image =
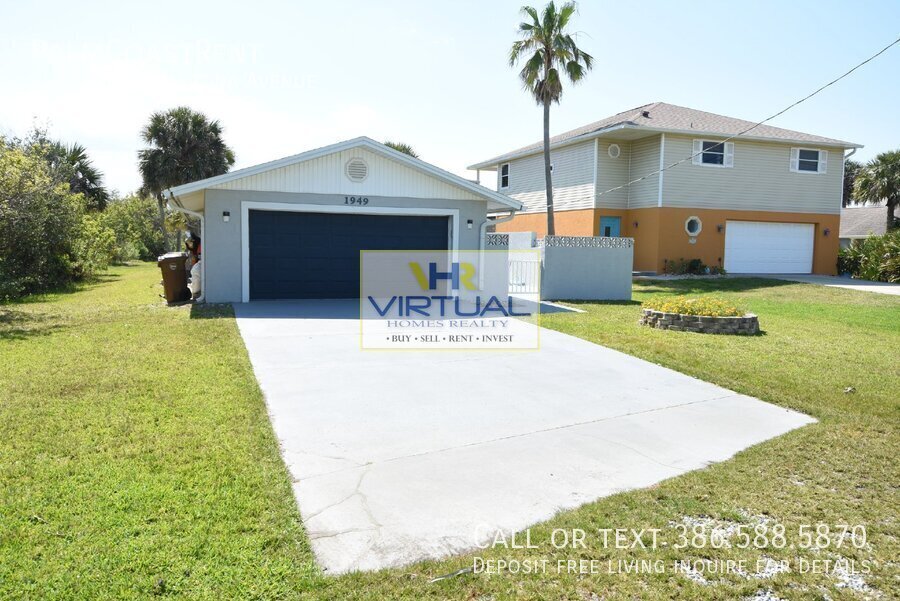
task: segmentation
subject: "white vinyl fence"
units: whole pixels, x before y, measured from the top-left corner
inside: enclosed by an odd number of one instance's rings
[[[526,249],[536,247],[541,249],[540,259],[527,257],[520,253],[510,253],[508,258],[509,292],[516,294],[534,294],[540,286],[541,300],[630,300],[632,289],[633,239],[620,237],[549,236],[537,241],[533,232],[516,232],[506,234],[491,233],[487,235],[486,244],[487,249]]]

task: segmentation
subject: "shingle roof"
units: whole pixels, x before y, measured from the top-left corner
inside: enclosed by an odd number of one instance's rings
[[[886,232],[887,212],[887,206],[848,208],[841,210],[840,232],[838,237],[842,238],[860,236],[866,236],[871,234],[882,235]]]
[[[755,122],[748,121],[660,102],[640,106],[552,137],[550,141],[552,145],[618,125],[626,125],[634,127],[646,127],[653,130],[687,131],[695,130],[699,133],[719,134],[728,136],[737,134],[753,126]],[[860,146],[853,143],[765,125],[761,125],[747,133],[745,137],[826,144],[850,148]],[[538,142],[478,163],[476,165],[495,164],[516,156],[529,154],[542,148],[542,142]],[[644,117],[645,111],[650,116]]]

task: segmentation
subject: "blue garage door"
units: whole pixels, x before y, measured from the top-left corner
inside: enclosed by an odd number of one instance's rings
[[[334,214],[253,210],[249,211],[250,299],[355,298],[359,296],[359,266],[361,250],[435,250],[448,248],[448,217]]]

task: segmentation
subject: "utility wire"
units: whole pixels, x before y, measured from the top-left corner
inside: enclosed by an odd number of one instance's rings
[[[809,99],[848,76],[858,69],[876,58],[900,42],[899,37],[876,53],[833,80],[820,87],[811,93],[769,117],[736,134],[730,136],[718,144],[714,148],[719,147],[724,148],[725,143],[747,133],[781,115]],[[595,195],[598,197],[630,186],[665,171],[678,165],[691,160],[705,151],[700,151],[646,175]]]

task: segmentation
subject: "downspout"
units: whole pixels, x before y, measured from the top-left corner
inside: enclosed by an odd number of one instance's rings
[[[204,214],[184,208],[169,189],[170,206],[173,210],[198,218],[200,222],[201,254],[201,295],[197,298],[195,302],[205,302],[205,292],[207,285],[206,272],[205,247],[206,243],[205,228],[205,218]]]
[[[480,225],[479,240],[479,266],[478,270],[479,278],[479,290],[484,288],[483,276],[484,253],[486,245],[486,231],[489,226],[504,223],[512,220],[516,215],[516,211],[512,210],[508,216],[492,220],[487,219]]]

